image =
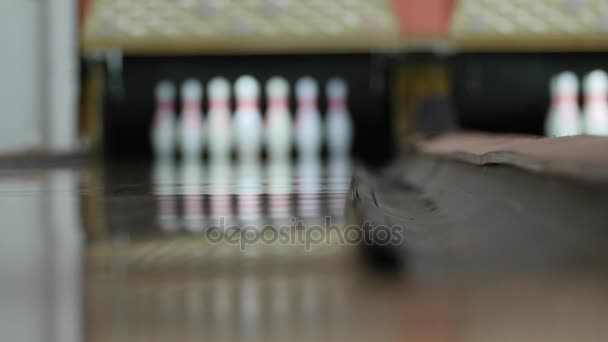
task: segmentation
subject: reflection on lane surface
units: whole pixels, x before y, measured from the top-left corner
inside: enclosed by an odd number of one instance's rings
[[[161,230],[166,233],[172,233],[179,229],[179,223],[177,209],[177,189],[176,185],[177,179],[176,171],[174,161],[168,158],[160,158],[154,162],[152,173],[152,181],[154,188],[154,194],[157,200],[157,211],[158,223]]]
[[[264,192],[261,165],[260,160],[254,159],[250,159],[245,161],[240,161],[237,166],[238,170],[237,182],[233,188],[237,199],[237,210],[236,214],[240,221],[244,225],[251,225],[260,224],[259,220],[262,214],[261,194]]]
[[[320,199],[322,191],[322,172],[320,160],[312,157],[307,159],[303,158],[298,160],[297,165],[297,172],[296,179],[298,199],[298,214],[302,219],[307,220],[315,218],[321,218],[321,206]]]
[[[131,167],[105,178],[105,186],[92,186],[89,180],[104,172],[82,177],[78,171],[45,172],[41,175],[5,180],[0,176],[0,211],[2,218],[13,226],[6,233],[0,250],[2,283],[0,297],[5,305],[0,309],[3,335],[22,341],[106,341],[159,340],[268,341],[300,340],[335,335],[339,339],[356,337],[352,330],[338,328],[338,322],[348,322],[364,308],[355,306],[353,310],[340,306],[366,295],[366,289],[355,290],[357,274],[339,249],[329,246],[309,252],[287,246],[266,245],[255,253],[242,253],[239,246],[209,243],[203,233],[214,217],[261,226],[278,220],[283,225],[294,214],[300,190],[312,195],[316,188],[318,214],[327,213],[325,195],[331,181],[323,178],[323,164],[314,165],[301,184],[295,171],[299,166],[285,163],[264,164],[208,163],[198,160],[176,162],[155,162],[150,170]],[[83,232],[91,230],[86,221],[108,231],[89,235],[84,255],[82,249]],[[146,173],[150,176],[151,192],[137,185]],[[251,201],[248,195],[255,196],[253,210],[239,206]],[[145,230],[155,230],[159,234],[147,234]],[[101,199],[101,203],[92,203],[94,198]],[[113,184],[118,174],[119,185]]]
[[[2,340],[21,341],[54,341],[77,342],[83,339],[84,319],[82,309],[82,254],[84,234],[81,224],[78,184],[80,177],[79,173],[71,170],[58,170],[45,173],[20,171],[17,176],[0,176],[0,232],[2,236],[0,243],[0,328]]]
[[[292,164],[288,161],[281,160],[272,162],[267,165],[267,188],[269,212],[269,216],[273,219],[273,223],[280,224],[285,224],[289,221],[286,219],[292,216],[291,205],[291,194],[293,190],[292,177]]]
[[[198,158],[186,158],[182,161],[181,168],[181,194],[183,197],[183,220],[185,229],[192,233],[200,233],[204,230],[205,226],[203,215],[203,196],[202,189],[204,178],[203,162]]]
[[[361,270],[346,248],[330,245],[304,252],[300,249],[263,246],[256,254],[242,253],[238,245],[212,244],[198,231],[192,233],[191,222],[197,222],[200,208],[204,222],[213,215],[213,195],[229,196],[220,212],[237,221],[238,168],[229,164],[179,163],[170,168],[154,165],[152,170],[132,167],[106,178],[104,186],[98,186],[100,170],[76,170],[0,172],[0,215],[2,219],[0,249],[0,328],[4,339],[18,341],[133,341],[201,340],[220,341],[350,340],[357,341],[384,340],[441,341],[540,341],[607,340],[606,318],[608,314],[607,278],[603,269],[593,266],[572,268],[556,265],[549,270],[519,271],[512,269],[480,274],[411,274],[406,283],[394,278],[380,278]],[[259,222],[274,219],[270,205],[271,198],[262,193],[290,194],[291,208],[287,215],[298,214],[297,201],[300,188],[298,165],[275,167],[262,165]],[[330,161],[322,165],[319,192],[321,213],[331,212],[332,195],[346,188],[349,167]],[[175,210],[171,211],[177,228],[155,234],[138,234],[146,229],[154,230],[165,208],[155,195],[174,197]],[[153,194],[140,184],[147,173],[153,178]],[[195,210],[189,212],[185,206],[191,195],[200,197]],[[292,175],[288,183],[284,177],[277,180],[269,175]]]
[[[154,195],[157,203],[156,215],[161,232],[172,233],[179,231],[197,234],[203,233],[208,226],[222,226],[224,229],[232,225],[255,227],[261,229],[268,224],[279,226],[291,225],[300,220],[309,223],[323,223],[325,213],[340,221],[344,214],[345,199],[351,174],[351,161],[347,159],[334,159],[324,162],[317,158],[304,159],[293,163],[289,161],[275,161],[266,163],[255,159],[236,162],[223,160],[213,161],[204,161],[195,158],[182,160],[177,166],[172,160],[158,160],[153,164],[151,181]]]
[[[205,182],[206,187],[203,187],[203,191],[207,190],[210,197],[210,216],[212,220],[211,223],[215,225],[219,225],[223,219],[230,218],[232,213],[231,208],[231,181],[233,181],[233,172],[230,161],[223,159],[219,159],[209,164],[208,169],[209,169],[208,174],[209,175],[208,182]]]

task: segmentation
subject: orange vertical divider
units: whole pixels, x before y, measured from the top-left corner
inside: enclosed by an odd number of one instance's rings
[[[452,9],[454,4],[454,0],[392,0],[392,5],[399,22],[401,33],[405,35],[422,36],[429,36],[434,37],[447,35]]]

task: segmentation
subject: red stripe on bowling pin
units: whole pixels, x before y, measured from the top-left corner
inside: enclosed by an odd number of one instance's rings
[[[577,97],[574,95],[557,95],[552,98],[552,103],[555,104],[572,103],[576,103],[577,101]]]
[[[344,98],[333,98],[329,100],[329,107],[332,109],[344,110],[346,107],[346,102]]]
[[[238,101],[238,108],[242,110],[258,110],[258,103],[257,99],[242,99]]]
[[[585,103],[603,103],[607,102],[607,97],[602,95],[588,95],[586,96],[585,97]]]

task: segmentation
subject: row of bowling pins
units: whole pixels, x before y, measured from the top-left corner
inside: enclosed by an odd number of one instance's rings
[[[289,224],[291,219],[315,220],[327,214],[337,218],[343,217],[351,173],[350,160],[343,158],[330,158],[324,165],[317,160],[300,159],[295,165],[288,162],[271,162],[265,165],[259,162],[241,161],[235,165],[229,162],[213,162],[205,165],[200,159],[183,158],[178,166],[172,159],[157,159],[152,170],[152,181],[158,208],[158,220],[161,230],[168,233],[179,231],[181,226],[193,233],[203,232],[208,224],[218,224],[221,217],[227,225],[234,223],[250,223],[263,225],[267,219],[276,223]],[[181,197],[182,203],[182,220],[178,215],[178,201]],[[266,194],[267,214],[264,214],[263,194]],[[292,209],[292,194],[295,194],[295,205]],[[233,207],[233,196],[236,200]]]
[[[583,81],[584,107],[582,113],[579,107],[579,81],[576,75],[570,71],[566,71],[559,74],[552,79],[550,88],[552,100],[551,105],[545,124],[545,132],[547,136],[569,136],[583,134],[608,136],[608,104],[607,100],[608,86],[608,74],[601,70],[594,70],[585,76]]]
[[[226,79],[219,77],[212,79],[207,86],[209,102],[209,112],[204,123],[201,107],[203,88],[200,82],[194,79],[187,80],[181,85],[182,112],[178,123],[174,111],[175,87],[170,81],[162,81],[157,84],[156,91],[157,105],[151,135],[154,152],[160,158],[171,157],[178,146],[184,158],[199,157],[206,146],[212,159],[226,159],[230,157],[233,145],[241,159],[258,158],[264,145],[270,159],[277,160],[290,158],[293,138],[300,158],[313,158],[318,156],[325,138],[330,155],[339,156],[346,156],[350,153],[353,137],[353,126],[347,106],[347,84],[342,78],[334,78],[328,81],[326,90],[329,106],[326,120],[324,124],[317,106],[318,84],[312,77],[304,77],[298,80],[295,87],[297,100],[296,124],[293,125],[288,105],[289,101],[289,84],[283,77],[272,77],[266,84],[267,103],[266,126],[263,122],[258,100],[260,91],[257,80],[253,76],[245,75],[238,78],[234,86],[236,101],[236,109],[233,119],[230,110],[230,85]]]

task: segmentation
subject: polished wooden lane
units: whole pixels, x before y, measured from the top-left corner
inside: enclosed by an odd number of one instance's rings
[[[456,251],[462,251],[463,240],[448,239],[449,254],[436,249],[427,255],[448,255],[426,264],[421,253],[417,269],[382,275],[362,265],[359,247],[340,242],[337,230],[328,241],[306,245],[306,240],[290,239],[316,225],[328,231],[326,217],[341,230],[347,226],[342,210],[350,180],[350,164],[284,165],[212,165],[207,163],[163,166],[141,163],[78,167],[0,170],[0,216],[3,220],[0,265],[1,330],[3,335],[19,341],[132,341],[145,340],[282,341],[286,340],[425,341],[606,341],[608,297],[605,292],[608,279],[601,265],[561,263],[565,259],[530,260],[531,268],[519,262],[488,272],[496,259],[478,260],[477,268],[457,267],[446,273],[450,265],[462,265],[462,257],[443,264]],[[243,245],[242,236],[234,242],[210,239],[206,232],[222,217],[230,224],[247,231],[246,227],[287,226],[287,242],[255,240]],[[417,188],[400,188],[399,202],[410,213],[437,213]],[[289,228],[292,218],[303,223],[304,228]],[[429,214],[426,227],[433,227],[433,214]],[[555,244],[544,250],[559,252]],[[523,255],[524,247],[510,251]],[[391,199],[376,197],[378,203]],[[415,227],[425,228],[424,220]]]

